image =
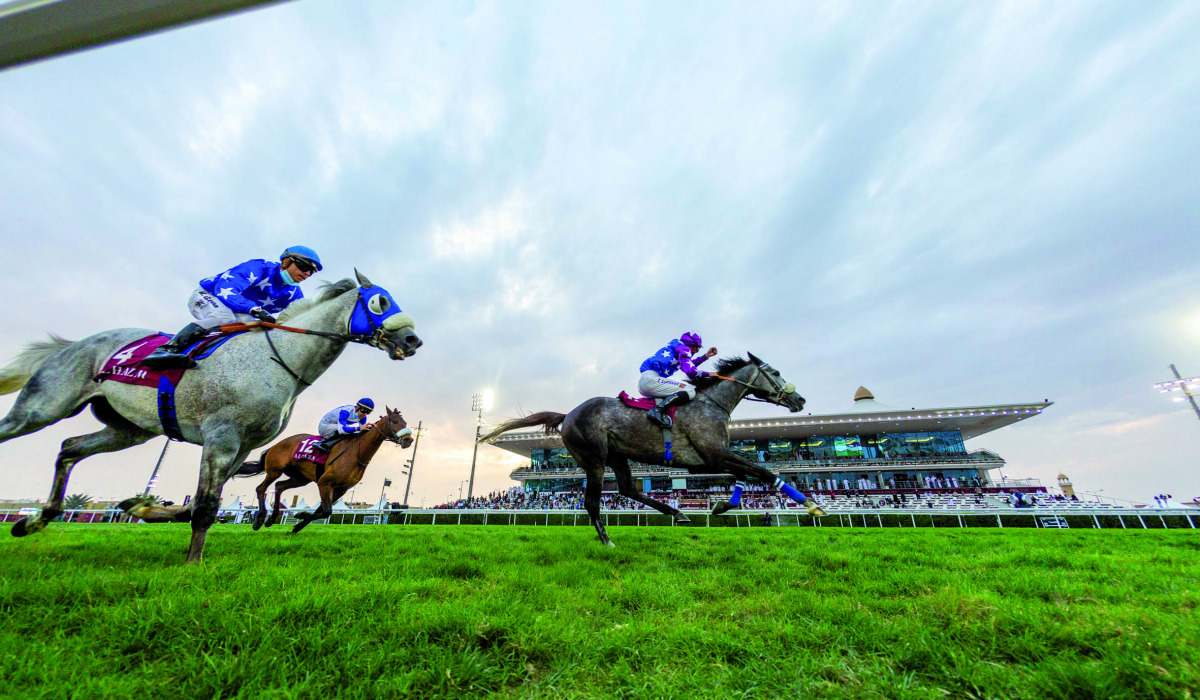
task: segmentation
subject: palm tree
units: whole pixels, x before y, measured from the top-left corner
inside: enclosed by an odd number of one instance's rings
[[[70,511],[84,509],[91,503],[92,499],[89,495],[83,494],[71,494],[64,500],[63,505],[65,510]]]

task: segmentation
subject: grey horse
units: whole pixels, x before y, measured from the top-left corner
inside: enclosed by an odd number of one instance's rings
[[[640,493],[635,486],[628,460],[657,465],[664,464],[664,437],[660,428],[647,420],[646,411],[626,406],[619,399],[600,397],[589,399],[567,414],[544,412],[505,422],[479,440],[490,441],[509,430],[541,425],[547,434],[560,434],[567,450],[586,474],[584,505],[602,543],[613,546],[600,517],[599,509],[605,466],[613,471],[620,494],[673,517],[676,523],[690,522],[680,511]],[[767,469],[728,449],[730,414],[746,395],[787,408],[798,413],[806,403],[791,383],[786,383],[775,369],[750,353],[748,358],[723,358],[717,365],[717,376],[695,380],[697,398],[677,409],[673,430],[673,464],[694,473],[726,472],[742,479],[750,478],[774,485],[805,506],[812,516],[826,513]],[[713,509],[716,515],[735,506],[726,500]]]
[[[203,447],[197,492],[188,507],[141,509],[136,514],[148,520],[191,522],[192,532],[187,561],[200,562],[208,529],[214,523],[223,486],[253,450],[273,440],[286,426],[298,395],[329,368],[351,341],[385,350],[393,360],[402,360],[422,345],[410,316],[399,311],[388,293],[356,272],[358,284],[349,279],[325,285],[315,297],[292,304],[278,322],[310,333],[258,329],[231,338],[225,345],[182,378],[176,392],[176,412],[183,439]],[[164,434],[159,418],[155,388],[105,381],[93,382],[108,358],[122,348],[154,331],[128,328],[105,331],[74,343],[54,336],[48,341],[32,344],[9,366],[0,371],[0,395],[22,390],[13,408],[0,423],[0,442],[31,433],[82,411],[87,405],[106,427],[95,433],[65,439],[55,465],[55,477],[47,503],[36,519],[25,518],[13,525],[12,534],[19,537],[39,531],[63,511],[62,501],[73,465],[90,455],[121,450]],[[368,306],[372,309],[371,334],[349,334],[352,313],[365,314]]]

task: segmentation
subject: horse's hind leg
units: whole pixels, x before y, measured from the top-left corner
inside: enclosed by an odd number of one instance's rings
[[[679,511],[657,500],[644,495],[638,491],[632,477],[627,458],[610,454],[607,461],[615,476],[619,491],[623,495],[635,501],[651,507],[666,515],[671,516],[676,523],[689,523],[689,519]]]
[[[0,443],[34,432],[80,412],[89,400],[100,392],[99,385],[92,381],[96,352],[86,341],[63,346],[55,352],[26,380],[12,408],[0,422]]]
[[[25,518],[15,524],[11,531],[14,536],[20,537],[40,531],[51,521],[63,512],[62,503],[69,477],[74,465],[83,459],[94,454],[117,451],[142,443],[154,437],[154,434],[137,429],[131,425],[125,428],[116,428],[107,426],[102,430],[91,434],[69,438],[63,442],[55,467],[55,477],[46,506],[35,521]]]
[[[310,480],[303,477],[292,477],[277,484],[275,490],[275,498],[273,510],[268,520],[266,521],[265,526],[269,527],[280,521],[282,513],[282,498],[285,491],[308,484]]]
[[[610,547],[615,546],[612,542],[607,533],[600,516],[600,504],[604,473],[602,467],[596,468],[580,463],[587,475],[584,500],[585,507],[602,543]]]
[[[266,472],[266,476],[262,482],[255,489],[258,499],[259,507],[252,524],[252,529],[256,531],[262,527],[267,516],[266,501],[266,493],[270,485],[278,479],[282,475],[282,471],[274,471],[268,466]]]

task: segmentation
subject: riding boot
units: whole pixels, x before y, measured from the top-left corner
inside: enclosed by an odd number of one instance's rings
[[[143,360],[143,365],[153,370],[188,369],[195,367],[197,363],[183,353],[189,346],[207,334],[208,330],[194,323],[190,323],[177,333],[172,340],[162,346]]]
[[[324,454],[328,454],[334,444],[341,440],[344,436],[339,433],[332,433],[313,445],[313,450]]]
[[[648,411],[647,416],[651,421],[662,427],[667,428],[673,426],[673,420],[666,411],[667,408],[684,404],[690,400],[688,393],[683,390],[665,399],[664,401]]]

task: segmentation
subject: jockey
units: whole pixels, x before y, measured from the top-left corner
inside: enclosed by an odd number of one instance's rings
[[[374,405],[373,401],[369,398],[362,398],[354,405],[341,406],[326,413],[320,421],[318,430],[324,439],[314,445],[313,449],[327,454],[335,443],[351,435],[355,435],[362,431],[367,424],[367,418]]]
[[[695,333],[688,332],[670,342],[642,363],[638,389],[643,396],[664,400],[648,412],[648,418],[663,427],[671,427],[673,420],[664,412],[667,407],[681,405],[695,397],[696,388],[688,382],[669,379],[674,373],[681,370],[690,379],[710,376],[709,372],[698,371],[697,366],[716,354],[717,350],[714,346],[693,363],[693,354],[699,352],[703,344],[701,337]]]
[[[320,259],[312,249],[304,246],[291,246],[281,254],[279,263],[258,259],[247,261],[218,275],[201,280],[188,302],[190,311],[197,321],[186,326],[169,342],[144,359],[144,365],[154,370],[175,369],[188,369],[196,366],[195,361],[183,354],[190,345],[200,339],[211,329],[222,324],[259,321],[276,322],[274,317],[292,302],[304,298],[298,284],[323,268]]]

